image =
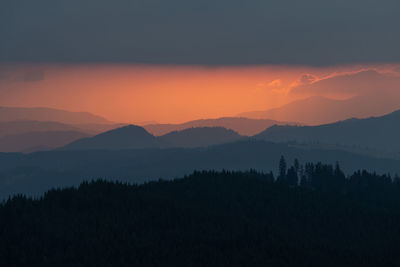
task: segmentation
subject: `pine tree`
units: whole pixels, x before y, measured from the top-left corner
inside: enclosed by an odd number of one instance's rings
[[[286,181],[287,166],[286,161],[284,157],[285,156],[281,156],[279,164],[279,176],[277,177],[277,181],[283,183]]]

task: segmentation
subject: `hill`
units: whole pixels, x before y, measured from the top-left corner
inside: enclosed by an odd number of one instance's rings
[[[195,120],[180,124],[150,124],[142,126],[149,132],[156,136],[160,136],[174,131],[178,131],[191,128],[208,127],[221,127],[232,130],[243,136],[251,136],[259,133],[264,130],[273,125],[292,125],[295,123],[290,123],[277,121],[266,119],[252,119],[240,117],[222,117],[224,118]]]
[[[352,146],[396,152],[400,152],[400,144],[398,141],[400,134],[400,110],[387,115],[379,117],[373,117],[365,119],[351,119],[330,124],[315,126],[274,126],[255,136],[253,138],[276,142],[290,142],[292,141],[300,143],[317,143],[324,144]]]
[[[163,143],[170,147],[183,147],[187,148],[208,146],[226,143],[237,141],[243,137],[232,130],[230,130],[220,127],[201,127],[199,128],[191,128],[180,131],[175,131],[162,136],[157,138]]]
[[[159,141],[152,135],[147,132],[144,128],[137,126],[131,125],[126,126],[111,130],[92,137],[89,137],[75,141],[59,149],[66,150],[90,150],[94,149],[99,150],[105,149],[109,150],[132,149],[144,148],[159,147],[160,145]]]
[[[284,155],[289,163],[293,162],[296,157],[302,162],[321,162],[333,164],[338,160],[346,174],[358,169],[365,169],[382,173],[400,173],[400,161],[392,159],[378,158],[337,150],[300,148],[284,144],[278,144],[255,140],[245,140],[216,146],[188,149],[188,148],[116,150],[56,151],[38,152],[30,154],[8,153],[0,153],[0,199],[5,198],[14,193],[25,193],[31,195],[41,194],[52,187],[79,185],[83,180],[89,180],[101,177],[108,180],[116,180],[138,183],[160,179],[158,178],[170,179],[188,174],[196,170],[244,170],[255,169],[261,171],[276,171],[280,156]]]
[[[61,148],[63,150],[88,150],[95,149],[99,150],[103,149],[110,150],[126,150],[133,149],[156,148],[179,147],[191,148],[194,147],[208,146],[236,141],[243,138],[235,132],[221,127],[206,127],[186,129],[186,130],[172,132],[163,136],[156,137],[147,132],[143,127],[131,125],[126,126],[111,130],[92,137],[88,137],[81,140],[75,141]]]

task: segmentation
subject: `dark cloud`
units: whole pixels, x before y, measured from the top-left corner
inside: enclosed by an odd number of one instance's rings
[[[397,13],[400,8],[400,0],[338,0],[334,1],[314,0],[247,0],[204,0],[200,1],[180,0],[57,0],[2,0],[0,4],[0,62],[123,62],[220,65],[239,64],[297,64],[324,65],[348,63],[383,62],[400,62],[400,17]]]

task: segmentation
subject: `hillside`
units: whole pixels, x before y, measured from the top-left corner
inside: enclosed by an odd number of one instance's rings
[[[272,171],[276,172],[280,155],[284,155],[289,163],[293,162],[296,157],[302,162],[321,162],[333,164],[338,160],[347,175],[354,170],[363,169],[380,173],[400,173],[400,161],[391,159],[378,158],[337,150],[299,148],[284,144],[278,144],[252,140],[241,141],[203,148],[187,148],[119,150],[54,151],[31,153],[33,154],[18,154],[0,153],[0,199],[5,198],[14,193],[25,193],[31,195],[41,194],[52,187],[79,185],[83,180],[89,180],[101,177],[108,180],[119,180],[125,182],[140,183],[160,179],[158,178],[170,179],[188,174],[196,170],[246,170],[253,169],[267,172]]]
[[[19,196],[0,204],[0,266],[23,266],[27,262],[35,266],[55,265],[60,266],[269,266],[397,266],[400,261],[397,245],[400,241],[400,234],[397,230],[400,223],[400,192],[398,181],[392,183],[386,175],[381,176],[365,172],[357,172],[345,179],[339,168],[320,164],[306,164],[307,173],[301,186],[294,186],[278,179],[275,183],[272,175],[253,172],[196,172],[182,179],[149,183],[141,186],[101,181],[83,183],[77,188],[68,188],[48,191],[42,198],[34,200]]]

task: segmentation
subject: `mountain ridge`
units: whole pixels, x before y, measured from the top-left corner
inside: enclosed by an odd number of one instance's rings
[[[99,134],[95,136],[77,140],[59,149],[62,150],[80,150],[95,149],[99,150],[103,149],[116,150],[141,149],[148,148],[159,148],[182,147],[190,148],[191,147],[196,147],[207,146],[230,142],[238,140],[243,137],[232,130],[229,130],[222,127],[202,127],[186,129],[185,130],[172,132],[162,136],[155,136],[151,134],[143,127],[134,125],[128,125]]]
[[[92,114],[88,112],[75,112],[59,109],[50,108],[42,107],[34,107],[30,108],[22,107],[10,107],[0,106],[0,122],[7,122],[21,120],[44,121],[53,121],[68,124],[92,123],[107,124],[111,124],[112,122],[100,116]]]
[[[398,141],[400,134],[400,110],[398,110],[383,116],[373,116],[361,119],[357,118],[352,118],[340,121],[334,123],[315,126],[273,126],[267,129],[253,138],[267,141],[280,142],[296,142],[305,144],[310,143],[333,144],[352,146],[357,146],[367,148],[384,150],[385,151],[400,152],[400,145]]]
[[[236,132],[241,135],[247,136],[251,136],[256,134],[275,124],[286,124],[291,125],[297,123],[291,122],[284,122],[266,119],[253,119],[242,117],[220,117],[222,118],[210,119],[202,119],[190,121],[184,123],[178,124],[149,124],[142,126],[151,133],[156,136],[164,135],[170,132],[182,130],[190,128],[207,127],[221,127],[232,130]]]

